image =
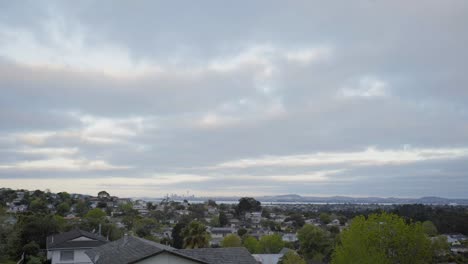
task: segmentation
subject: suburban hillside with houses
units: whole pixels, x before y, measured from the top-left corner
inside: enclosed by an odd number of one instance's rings
[[[346,256],[347,240],[359,241],[360,237],[353,237],[359,226],[366,225],[372,226],[374,221],[396,224],[392,232],[402,232],[402,236],[412,235],[407,240],[416,239],[423,241],[420,247],[427,247],[423,257],[430,263],[465,263],[468,251],[467,228],[464,222],[468,213],[466,207],[409,205],[352,204],[262,204],[252,197],[244,197],[234,204],[219,204],[213,200],[193,204],[187,200],[176,201],[169,198],[156,202],[151,202],[113,196],[104,190],[94,196],[62,192],[15,190],[2,188],[0,194],[0,262],[32,264],[39,263],[93,263],[97,264],[116,263],[176,263],[239,264],[314,263],[337,263],[341,257]],[[361,220],[361,225],[355,225]]]

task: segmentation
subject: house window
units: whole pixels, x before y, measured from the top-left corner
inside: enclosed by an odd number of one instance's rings
[[[69,251],[60,251],[60,261],[73,261],[74,259],[74,251],[67,250]]]

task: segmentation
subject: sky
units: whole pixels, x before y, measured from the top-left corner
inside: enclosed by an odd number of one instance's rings
[[[468,198],[468,2],[464,0],[390,1],[371,0],[343,1],[87,1],[0,1],[0,187],[35,189],[92,194],[104,189],[113,195],[132,197],[142,196],[159,197],[172,194],[205,196],[295,194],[310,196],[353,196],[408,197],[439,196],[451,198]]]

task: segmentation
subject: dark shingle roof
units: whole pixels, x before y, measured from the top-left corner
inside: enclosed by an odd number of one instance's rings
[[[174,248],[157,243],[147,240],[132,236],[125,236],[124,238],[108,243],[100,247],[86,251],[86,253],[95,264],[127,264],[159,253],[163,251],[173,251]]]
[[[238,247],[234,248],[211,248],[189,249],[177,250],[177,253],[197,259],[198,259],[210,264],[257,264],[257,262],[247,249],[242,247]]]
[[[47,237],[47,241],[46,242],[48,250],[54,249],[65,248],[91,248],[98,247],[108,242],[104,237],[85,231],[78,229],[71,230],[71,231],[59,234],[55,234]],[[80,237],[86,237],[93,240],[71,241],[72,240]]]
[[[86,253],[95,264],[130,264],[164,252],[205,264],[257,264],[252,255],[244,248],[214,248],[188,249],[178,250],[171,247],[140,238],[131,236],[127,236],[116,241],[108,243],[102,246],[86,251]]]

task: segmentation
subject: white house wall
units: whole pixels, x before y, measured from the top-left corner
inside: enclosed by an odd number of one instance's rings
[[[52,262],[50,263],[55,264],[92,264],[91,260],[90,259],[85,253],[86,250],[89,250],[87,249],[74,249],[74,260],[72,261],[61,261],[60,258],[60,251],[63,251],[61,250],[56,250],[50,251],[50,255],[47,256],[51,256]]]

